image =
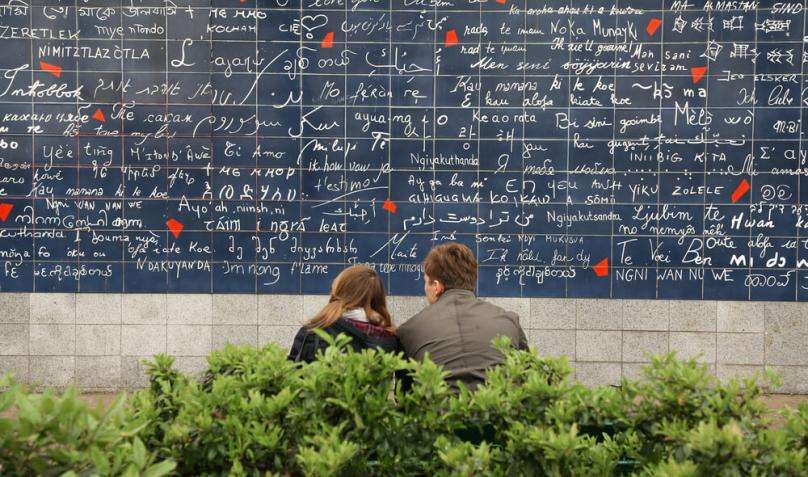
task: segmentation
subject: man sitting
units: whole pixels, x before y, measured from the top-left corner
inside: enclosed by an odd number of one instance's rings
[[[477,298],[474,291],[477,279],[477,263],[475,255],[468,247],[457,243],[448,243],[433,248],[428,254],[424,262],[424,289],[429,305],[400,327],[397,332],[402,347],[408,357],[421,361],[427,352],[432,361],[443,366],[450,373],[449,380],[453,387],[458,381],[473,389],[485,380],[487,369],[502,362],[503,355],[491,346],[491,342],[496,336],[503,335],[508,336],[513,344],[521,349],[527,349],[526,337],[519,323],[518,315]]]

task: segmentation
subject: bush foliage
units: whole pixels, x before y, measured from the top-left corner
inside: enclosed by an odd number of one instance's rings
[[[396,355],[367,350],[359,353],[348,350],[347,338],[339,337],[316,363],[300,365],[286,361],[286,351],[274,345],[259,348],[230,346],[209,356],[209,370],[197,379],[175,371],[171,357],[159,356],[148,365],[149,386],[127,399],[121,397],[108,409],[92,409],[77,400],[76,392],[31,394],[8,378],[1,382],[0,412],[14,408],[16,416],[0,418],[0,475],[178,475],[365,476],[417,475],[432,476],[584,476],[625,475],[660,476],[808,476],[808,404],[786,413],[784,425],[774,430],[767,421],[757,378],[721,383],[703,366],[668,355],[654,357],[641,381],[624,380],[621,386],[588,388],[569,380],[570,368],[565,358],[548,358],[510,348],[505,340],[497,343],[505,355],[505,364],[490,371],[487,383],[472,392],[463,388],[456,394],[446,385],[442,369],[429,361],[419,364]]]

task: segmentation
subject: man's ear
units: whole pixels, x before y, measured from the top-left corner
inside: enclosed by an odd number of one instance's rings
[[[436,280],[433,281],[436,283],[436,290],[438,295],[440,295],[444,293],[445,291],[445,287],[443,283],[436,279]]]

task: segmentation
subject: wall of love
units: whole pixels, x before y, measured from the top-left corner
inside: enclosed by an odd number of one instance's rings
[[[0,9],[0,291],[323,293],[345,264],[369,263],[385,276],[390,294],[418,294],[421,290],[421,261],[432,246],[452,239],[477,250],[480,265],[479,294],[506,296],[808,300],[808,212],[801,201],[808,196],[807,146],[804,142],[806,8],[803,2],[688,0],[301,0],[11,0]]]

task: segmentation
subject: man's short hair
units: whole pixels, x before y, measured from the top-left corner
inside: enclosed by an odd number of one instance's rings
[[[440,281],[446,289],[462,289],[475,292],[478,272],[475,253],[467,246],[452,241],[432,248],[425,258],[424,265],[424,273],[434,280]]]

